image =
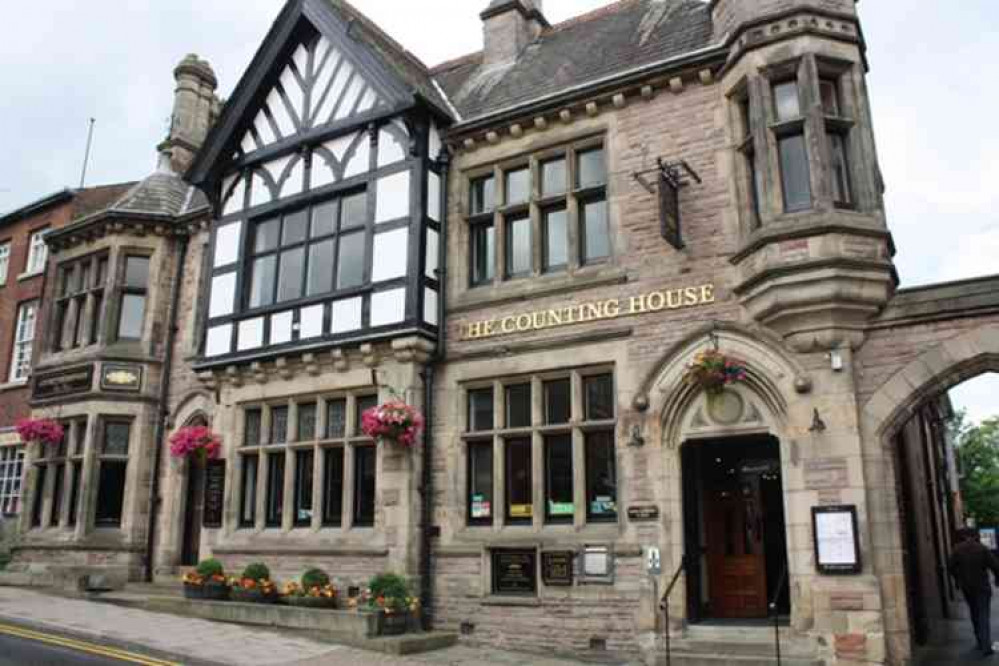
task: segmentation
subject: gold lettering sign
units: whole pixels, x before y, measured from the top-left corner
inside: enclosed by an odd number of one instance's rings
[[[553,328],[601,320],[608,320],[637,315],[690,308],[715,303],[715,284],[708,283],[700,286],[658,290],[636,296],[587,302],[580,304],[518,314],[496,319],[474,321],[461,326],[461,336],[462,340],[475,340]]]

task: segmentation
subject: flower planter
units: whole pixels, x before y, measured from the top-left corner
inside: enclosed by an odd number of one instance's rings
[[[186,599],[217,601],[225,601],[230,599],[230,589],[225,583],[207,583],[200,585],[196,585],[184,583],[184,595]]]
[[[283,603],[293,607],[319,609],[338,609],[338,599],[335,597],[318,597],[293,595],[291,596],[286,596],[282,598]]]
[[[379,634],[387,636],[401,635],[406,633],[410,624],[410,611],[405,611],[388,613],[383,611],[379,615]]]
[[[281,599],[276,590],[272,591],[266,592],[258,588],[248,589],[237,587],[233,587],[231,593],[231,600],[238,602],[248,603],[275,604]]]

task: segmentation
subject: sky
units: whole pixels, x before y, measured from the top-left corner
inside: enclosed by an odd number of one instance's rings
[[[210,61],[218,74],[222,96],[229,95],[282,5],[282,0],[132,0],[126,1],[50,0],[44,3],[19,3],[17,12],[8,12],[0,32],[0,78],[5,88],[0,100],[0,142],[6,158],[0,165],[0,212],[13,209],[61,188],[79,185],[89,118],[97,118],[87,181],[90,185],[140,179],[155,167],[155,145],[164,137],[171,111],[173,90],[172,69],[190,51]],[[993,44],[999,43],[999,16],[993,0],[894,0],[863,0],[858,6],[868,43],[869,81],[878,151],[886,183],[888,221],[898,248],[896,261],[903,287],[999,273],[999,132],[994,131],[995,108],[999,108],[999,58]],[[354,4],[430,66],[481,48],[481,25],[478,15],[487,0],[354,0]],[[976,419],[999,413],[999,374],[969,381],[951,396]],[[610,0],[544,0],[545,15],[554,23],[606,4]]]

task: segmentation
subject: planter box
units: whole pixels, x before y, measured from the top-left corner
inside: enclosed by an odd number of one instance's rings
[[[323,609],[330,610],[338,608],[338,599],[334,597],[287,596],[282,598],[283,603],[289,606],[300,608]]]
[[[230,598],[230,589],[226,584],[217,584],[194,585],[184,584],[184,598],[195,600],[225,601]]]
[[[236,602],[262,604],[276,604],[281,599],[276,591],[271,593],[265,593],[259,589],[245,589],[234,587],[231,592],[231,599]]]
[[[390,636],[402,635],[407,632],[410,624],[410,614],[408,611],[404,612],[399,612],[388,614],[381,610],[379,613],[379,635]]]

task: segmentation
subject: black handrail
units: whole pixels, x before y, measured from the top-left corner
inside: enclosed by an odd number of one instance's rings
[[[783,592],[785,583],[788,578],[788,571],[786,565],[781,574],[776,591],[769,604],[769,610],[773,617],[774,626],[775,648],[776,660],[777,666],[781,666],[782,662],[779,629],[779,614],[778,605],[780,596]]]
[[[660,607],[664,614],[664,631],[666,658],[666,666],[671,666],[670,618],[669,613],[669,598],[681,575],[685,571],[687,564],[687,557],[686,555],[681,558],[680,563],[675,572],[660,601]]]

